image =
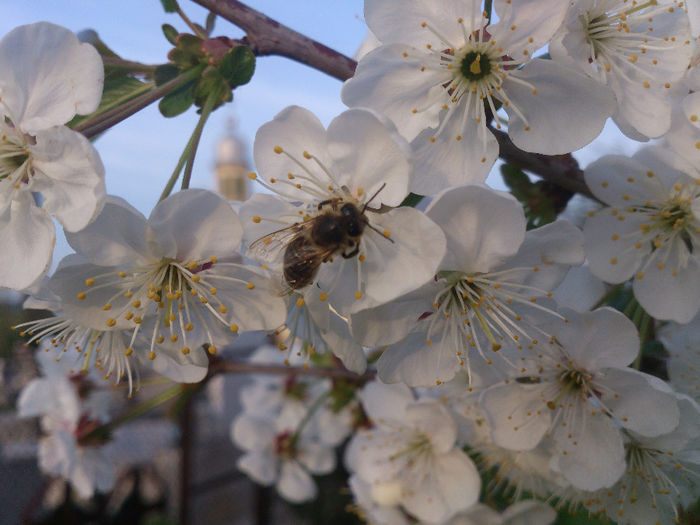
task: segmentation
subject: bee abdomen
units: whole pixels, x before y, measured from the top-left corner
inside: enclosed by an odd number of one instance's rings
[[[288,285],[294,290],[306,287],[313,282],[318,269],[322,261],[322,256],[313,246],[309,240],[303,236],[299,236],[291,241],[286,247],[284,255],[284,265],[283,270],[284,278]]]

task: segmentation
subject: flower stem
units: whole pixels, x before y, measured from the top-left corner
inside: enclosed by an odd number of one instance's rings
[[[207,39],[208,35],[202,32],[200,28],[192,22],[182,10],[177,0],[172,0],[173,6],[174,4],[175,9],[178,14],[192,31],[199,37],[203,39]]]
[[[183,177],[181,189],[188,189],[190,182],[194,161],[203,129],[206,122],[219,98],[219,90],[214,90],[210,91],[201,113],[200,118],[196,126],[190,139],[190,150]]]
[[[296,444],[300,436],[303,429],[310,420],[313,415],[318,408],[328,399],[331,393],[330,389],[324,393],[317,398],[309,408],[303,419],[299,423],[291,439],[292,445]]]
[[[484,12],[486,13],[487,17],[490,21],[492,17],[492,4],[493,0],[485,0],[484,5]]]

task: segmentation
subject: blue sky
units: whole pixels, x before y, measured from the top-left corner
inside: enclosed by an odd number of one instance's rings
[[[192,178],[192,187],[214,188],[212,172],[216,142],[226,130],[227,119],[236,118],[238,130],[251,149],[256,130],[286,106],[296,104],[310,109],[326,124],[345,109],[340,99],[341,82],[301,64],[280,57],[261,57],[251,83],[235,90],[234,101],[213,114],[203,134]],[[177,15],[164,13],[159,0],[32,0],[28,2],[12,2],[5,0],[0,21],[0,36],[19,25],[45,20],[61,25],[77,32],[87,28],[95,29],[107,45],[124,58],[152,64],[165,63],[170,46],[159,29],[163,23],[168,23],[183,31],[187,28]],[[173,168],[197,120],[194,110],[172,119],[162,118],[155,104],[108,131],[94,143],[105,165],[108,192],[125,198],[144,214],[149,214]],[[251,0],[249,5],[286,25],[348,55],[353,55],[365,36],[366,30],[362,16],[363,0],[305,0],[301,2],[286,0]],[[635,148],[609,125],[602,137],[577,155],[584,165],[607,152],[628,153]],[[203,23],[207,11],[188,0],[181,0],[180,4],[191,19]],[[243,35],[241,30],[219,18],[214,33],[235,38]],[[70,251],[59,231],[54,263]]]

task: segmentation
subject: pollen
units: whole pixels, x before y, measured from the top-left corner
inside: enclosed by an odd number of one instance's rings
[[[181,351],[183,355],[188,355],[190,352],[190,348],[188,347],[183,347]]]
[[[217,350],[215,346],[213,345],[209,345],[207,349],[208,353],[211,355],[215,355],[217,352]]]
[[[248,174],[248,178],[251,180],[256,180],[257,178],[257,174],[254,172],[249,172]]]
[[[256,286],[252,283],[246,283],[246,288],[250,290],[253,290],[255,287]]]
[[[361,299],[363,295],[361,291],[360,292],[359,290],[354,293],[354,297],[359,300],[360,299]]]
[[[89,287],[94,285],[95,281],[94,278],[87,278],[85,281],[85,285]]]
[[[227,307],[225,305],[221,304],[218,308],[220,312],[220,313],[224,314],[227,313]]]
[[[80,300],[84,300],[86,298],[86,294],[85,292],[81,292],[77,294],[77,299]]]
[[[156,356],[156,355],[152,350],[148,355],[148,357],[150,360],[154,360]]]
[[[133,348],[130,347],[125,350],[125,354],[126,356],[130,356],[133,352]]]
[[[319,297],[319,300],[323,302],[324,300],[325,302],[327,298],[327,294],[326,292],[322,292]]]
[[[284,150],[283,149],[283,148],[277,145],[275,147],[274,145],[273,151],[277,154],[282,154]]]
[[[361,262],[364,262],[366,258],[367,257],[363,254],[361,254],[358,256],[358,260]]]
[[[230,327],[230,331],[234,333],[237,333],[239,330],[239,326],[236,324],[231,324]]]
[[[106,326],[112,327],[116,325],[116,320],[113,318],[109,318],[106,323],[108,325]]]
[[[391,231],[388,229],[384,229],[383,231],[383,235],[388,238],[391,236]]]

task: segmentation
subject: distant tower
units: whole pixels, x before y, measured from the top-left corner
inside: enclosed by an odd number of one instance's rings
[[[250,169],[247,160],[247,153],[245,144],[236,131],[235,119],[231,116],[228,120],[226,133],[218,142],[216,148],[216,162],[215,171],[218,190],[228,201],[245,201],[249,195],[248,186],[248,179],[247,175]]]

